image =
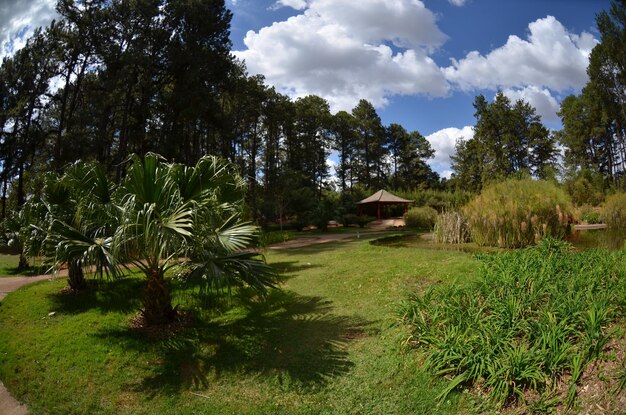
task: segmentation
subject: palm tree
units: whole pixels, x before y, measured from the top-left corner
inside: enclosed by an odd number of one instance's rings
[[[172,304],[171,295],[165,279],[167,271],[176,265],[185,265],[190,271],[187,276],[188,281],[199,284],[201,290],[247,284],[261,293],[275,284],[275,272],[253,253],[241,251],[250,244],[256,232],[256,227],[240,222],[245,184],[232,165],[218,158],[209,156],[203,157],[192,167],[167,163],[157,154],[149,154],[142,158],[133,155],[126,176],[120,190],[121,223],[112,242],[127,261],[138,267],[147,279],[142,312],[146,325],[168,323],[177,317]]]
[[[118,277],[120,267],[117,257],[112,250],[112,235],[119,225],[119,209],[113,202],[113,186],[106,176],[103,168],[99,164],[93,163],[78,162],[67,168],[62,178],[49,173],[41,197],[41,203],[46,206],[47,214],[45,220],[47,224],[45,245],[49,256],[54,258],[55,269],[67,264],[68,272],[68,284],[72,290],[80,290],[86,288],[85,268],[94,267],[96,275],[102,278],[106,276]]]

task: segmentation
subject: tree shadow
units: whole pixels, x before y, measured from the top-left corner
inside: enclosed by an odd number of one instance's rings
[[[319,297],[308,297],[289,292],[274,290],[266,301],[247,303],[239,317],[225,321],[196,318],[191,326],[176,335],[173,339],[161,341],[152,345],[157,352],[159,365],[148,370],[151,374],[139,383],[128,387],[151,395],[161,393],[177,393],[186,388],[207,388],[211,381],[229,373],[244,373],[252,376],[259,375],[277,382],[283,387],[294,389],[308,388],[325,385],[332,378],[343,375],[351,369],[353,364],[349,359],[347,348],[348,343],[364,335],[364,330],[370,323],[356,317],[332,315],[332,303]],[[130,329],[101,331],[98,335],[104,338],[115,338],[127,349],[145,350],[149,341]]]
[[[75,293],[59,292],[48,294],[55,311],[67,314],[76,314],[93,309],[98,309],[103,313],[114,311],[125,312],[130,312],[139,309],[142,290],[146,283],[142,279],[134,278],[123,278],[113,281],[104,281],[88,280],[88,287],[81,291]]]
[[[319,265],[308,263],[301,261],[285,261],[281,262],[275,262],[267,263],[284,278],[286,274],[294,274],[298,272],[315,268],[319,268]]]
[[[30,277],[48,274],[50,270],[50,266],[46,265],[34,265],[29,267],[26,269],[21,269],[17,266],[11,266],[3,268],[2,271],[4,275],[17,276],[23,276]]]

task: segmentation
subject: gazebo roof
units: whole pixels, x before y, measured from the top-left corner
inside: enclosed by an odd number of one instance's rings
[[[390,193],[384,190],[380,190],[372,195],[356,203],[358,204],[381,203],[387,203],[394,204],[392,203],[401,204],[410,203],[414,201],[401,198]]]

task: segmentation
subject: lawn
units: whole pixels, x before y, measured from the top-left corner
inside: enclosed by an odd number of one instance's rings
[[[137,275],[76,296],[58,293],[65,280],[30,285],[8,296],[0,305],[0,378],[16,397],[27,404],[33,413],[68,414],[270,414],[351,414],[462,413],[468,404],[456,393],[440,404],[435,398],[447,385],[424,371],[416,353],[401,348],[409,333],[396,325],[400,302],[411,293],[420,293],[434,284],[464,284],[476,277],[477,263],[469,253],[426,249],[373,246],[363,239],[278,251],[267,251],[267,260],[284,276],[284,283],[263,302],[240,291],[230,299],[216,297],[204,300],[212,307],[203,312],[195,299],[182,289],[175,290],[176,301],[194,314],[191,325],[171,340],[150,341],[129,329],[128,322],[139,307],[143,281]]]
[[[29,268],[23,271],[18,271],[19,259],[19,255],[0,254],[0,278],[4,277],[25,276],[32,276],[45,273],[49,267],[42,266],[40,259],[31,260]]]

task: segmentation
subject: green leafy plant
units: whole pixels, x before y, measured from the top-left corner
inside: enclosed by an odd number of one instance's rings
[[[540,395],[554,389],[560,380],[569,378],[568,401],[575,399],[576,385],[587,363],[599,359],[612,334],[609,327],[624,311],[626,269],[622,265],[626,255],[624,251],[612,252],[600,250],[574,252],[569,244],[558,239],[544,238],[537,246],[527,249],[481,256],[480,278],[473,284],[462,286],[447,286],[430,289],[422,296],[414,296],[401,307],[401,321],[412,327],[408,343],[424,349],[426,365],[435,373],[450,380],[448,386],[441,394],[441,398],[465,385],[479,386],[496,406],[525,401],[527,390]]]
[[[428,207],[415,207],[408,210],[404,215],[405,226],[409,228],[431,230],[435,224],[435,221],[437,217],[437,212],[435,209]]]

